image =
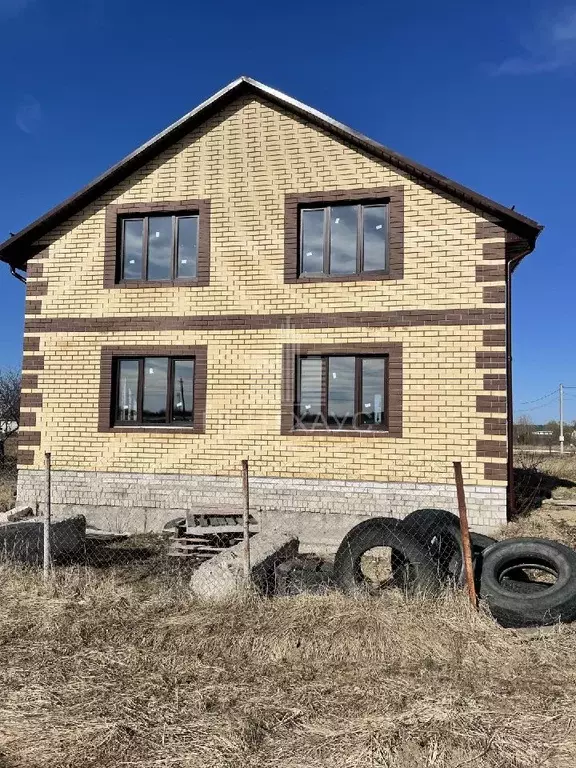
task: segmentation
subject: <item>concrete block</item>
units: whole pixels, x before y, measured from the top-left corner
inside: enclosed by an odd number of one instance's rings
[[[190,587],[192,592],[196,597],[213,600],[224,600],[232,598],[244,588],[243,557],[243,542],[222,552],[200,565],[191,578]],[[267,593],[273,585],[274,569],[277,564],[296,556],[298,552],[298,539],[292,534],[271,531],[267,533],[259,533],[250,538],[251,577],[253,583],[258,590]]]
[[[34,511],[30,505],[19,505],[0,514],[0,524],[19,521],[34,516]]]

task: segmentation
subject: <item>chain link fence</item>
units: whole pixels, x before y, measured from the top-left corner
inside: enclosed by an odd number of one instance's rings
[[[43,487],[35,507],[13,508],[17,477],[15,456],[6,455],[0,469],[4,523],[0,530],[3,560],[44,569],[45,579],[61,569],[79,566],[92,575],[111,575],[124,581],[177,587],[207,598],[226,598],[249,586],[269,595],[289,596],[304,592],[321,593],[337,588],[349,594],[377,594],[393,588],[409,594],[437,594],[440,589],[474,584],[473,568],[483,549],[494,540],[474,533],[468,536],[464,497],[459,496],[461,517],[425,502],[401,520],[386,516],[372,517],[354,526],[343,538],[335,555],[300,551],[296,537],[276,531],[261,531],[258,510],[251,509],[249,469],[247,460],[239,468],[236,486],[242,506],[202,508],[165,520],[161,532],[129,533],[95,527],[82,515],[62,511],[58,472],[52,472],[50,454],[46,454]]]

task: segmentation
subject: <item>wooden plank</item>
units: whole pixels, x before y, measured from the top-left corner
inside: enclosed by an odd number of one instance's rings
[[[186,533],[196,536],[203,534],[209,535],[222,534],[242,534],[243,530],[242,526],[213,525],[215,526],[201,526],[193,527],[187,526]],[[260,528],[256,525],[250,525],[250,533],[257,533]]]

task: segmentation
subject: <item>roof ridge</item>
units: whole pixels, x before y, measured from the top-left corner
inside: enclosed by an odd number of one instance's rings
[[[243,74],[224,87],[150,139],[77,192],[0,244],[0,259],[14,266],[23,266],[35,253],[34,242],[89,204],[187,133],[245,92],[251,92],[285,108],[343,140],[425,182],[433,188],[485,213],[487,217],[500,223],[503,227],[528,240],[532,246],[543,227],[535,221],[484,196],[390,149],[314,108]]]

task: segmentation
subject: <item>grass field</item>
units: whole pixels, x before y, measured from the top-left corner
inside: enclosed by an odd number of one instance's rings
[[[335,593],[270,599],[249,598],[224,604],[202,603],[189,598],[185,580],[137,578],[133,569],[59,568],[51,584],[44,586],[37,571],[0,567],[0,768],[277,768],[572,768],[576,763],[576,624],[530,634],[500,628],[485,610],[473,612],[463,593],[449,593],[437,599],[409,599],[394,589],[377,598],[352,599]],[[576,527],[542,509],[508,526],[503,535],[541,535],[576,545]],[[570,478],[573,466],[556,462],[538,470],[556,477]]]
[[[409,599],[395,589],[378,598],[353,599],[334,592],[323,596],[238,600],[223,605],[193,601],[182,582],[134,579],[131,571],[77,568],[59,569],[52,584],[45,588],[36,572],[6,567],[0,571],[0,631],[2,699],[0,703],[0,768],[117,768],[121,766],[188,768],[450,768],[572,768],[576,763],[576,625],[554,627],[551,632],[532,635],[500,628],[484,609],[475,614],[463,593],[449,593],[438,599]],[[575,528],[540,514],[511,525],[506,534],[546,535],[576,545]]]

